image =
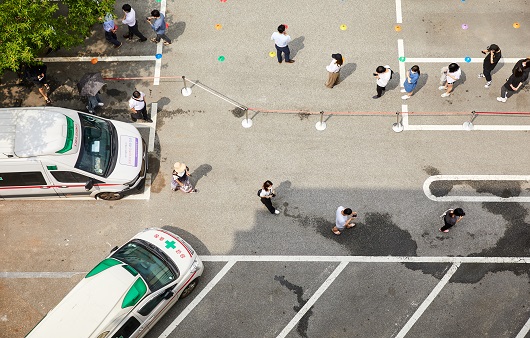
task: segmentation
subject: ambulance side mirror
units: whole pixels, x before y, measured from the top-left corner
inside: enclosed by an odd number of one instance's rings
[[[85,186],[85,190],[88,191],[89,191],[93,188],[94,184],[94,183],[93,179],[90,179],[90,180],[86,182]]]

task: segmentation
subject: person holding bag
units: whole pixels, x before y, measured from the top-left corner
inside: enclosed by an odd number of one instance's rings
[[[186,193],[195,193],[199,191],[194,188],[190,182],[189,178],[191,175],[189,172],[189,168],[183,163],[177,161],[174,165],[172,176],[171,187],[173,191],[181,190]]]

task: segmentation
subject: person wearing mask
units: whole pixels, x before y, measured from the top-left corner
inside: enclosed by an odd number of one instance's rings
[[[491,73],[494,69],[498,63],[502,56],[499,46],[495,44],[492,44],[485,49],[481,52],[486,55],[483,62],[483,72],[478,75],[479,78],[485,78],[487,82],[484,87],[488,89],[491,85],[492,79]]]

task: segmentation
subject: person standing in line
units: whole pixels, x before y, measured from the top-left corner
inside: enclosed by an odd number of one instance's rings
[[[124,14],[122,21],[122,24],[128,24],[128,34],[123,35],[123,37],[132,42],[134,35],[138,36],[140,42],[144,42],[148,39],[138,30],[138,25],[137,21],[135,17],[135,12],[129,4],[124,4],[122,7]]]
[[[371,98],[376,99],[380,98],[383,94],[386,86],[392,77],[393,71],[389,68],[391,67],[387,65],[385,66],[379,66],[376,68],[376,72],[372,74],[376,77],[376,89],[377,95],[374,96]]]
[[[165,35],[166,27],[165,16],[157,10],[153,10],[151,13],[151,17],[147,17],[147,21],[151,26],[156,33],[156,37],[151,39],[152,42],[157,43],[162,39],[164,40],[164,45],[169,45],[173,42]],[[154,23],[150,23],[152,19],[155,19]]]
[[[328,88],[333,88],[338,82],[338,81],[340,74],[340,70],[343,64],[343,59],[341,54],[337,53],[336,54],[332,54],[332,60],[330,64],[331,65],[326,66],[326,70],[328,71],[328,79],[325,85]]]
[[[273,207],[271,199],[276,196],[275,192],[272,187],[273,183],[269,180],[268,180],[263,183],[262,188],[258,192],[261,201],[267,208],[271,214],[281,214],[279,213],[281,212]]]
[[[287,34],[285,25],[280,24],[277,29],[278,31],[273,33],[270,40],[274,40],[277,53],[277,58],[279,63],[282,64],[282,53],[284,53],[286,63],[294,63],[295,60],[290,59],[290,50],[287,44],[292,41],[290,36]]]
[[[108,17],[106,21],[103,23],[103,27],[105,32],[105,36],[106,40],[113,44],[115,49],[116,48],[120,48],[122,44],[117,38],[116,32],[118,28],[115,24],[114,20],[112,17]]]
[[[454,63],[451,63],[447,68],[446,78],[445,85],[440,86],[438,90],[445,90],[445,93],[441,94],[441,97],[447,97],[451,95],[452,94],[453,86],[454,82],[455,82],[459,79],[460,79],[461,74],[461,70],[458,64]]]
[[[339,206],[336,211],[336,223],[335,227],[332,228],[332,232],[336,235],[340,235],[342,231],[346,228],[352,228],[357,224],[353,223],[352,224],[353,217],[357,217],[357,213],[352,211],[350,208],[344,208],[343,206]]]
[[[440,232],[448,233],[450,228],[452,227],[458,222],[465,216],[465,213],[462,208],[458,208],[454,209],[450,209],[448,210],[443,214],[444,226],[440,228]]]
[[[141,118],[147,122],[152,123],[153,122],[147,112],[145,98],[145,93],[135,90],[132,96],[129,101],[129,106],[132,112],[131,117],[132,121],[135,122]]]
[[[99,96],[99,92],[95,94],[97,95],[89,96],[88,97],[88,104],[86,107],[89,113],[95,115],[95,109],[99,106],[104,106],[104,104]]]
[[[512,70],[512,73],[515,73],[516,69],[521,68],[523,71],[523,75],[522,82],[524,83],[528,80],[530,71],[530,58],[526,58],[518,61],[517,62]]]
[[[192,175],[189,173],[189,169],[185,164],[177,161],[174,165],[172,174],[171,189],[174,191],[180,190],[186,193],[196,193],[199,191],[194,188],[190,182],[189,178]]]
[[[492,80],[491,72],[492,72],[498,63],[502,56],[499,46],[495,44],[492,44],[486,48],[488,49],[482,51],[482,53],[486,55],[483,62],[483,73],[478,74],[478,78],[485,78],[487,82],[484,87],[489,88],[491,84]]]
[[[50,88],[47,82],[46,74],[47,70],[47,65],[34,65],[28,67],[26,71],[26,77],[37,87],[39,92],[42,96],[47,104],[50,104],[52,101],[48,98],[47,92]]]
[[[403,85],[404,87],[401,91],[401,92],[406,94],[401,97],[401,98],[405,100],[410,98],[413,94],[413,92],[417,85],[418,80],[420,76],[420,70],[418,65],[413,65],[406,73],[406,78]]]
[[[523,70],[520,66],[514,72],[507,80],[505,84],[501,88],[501,96],[497,97],[497,101],[505,103],[509,97],[515,93],[516,91],[520,89],[523,84],[523,78],[524,74]]]

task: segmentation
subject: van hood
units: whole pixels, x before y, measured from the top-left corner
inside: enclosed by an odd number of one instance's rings
[[[137,177],[142,169],[142,163],[144,155],[143,153],[142,140],[140,133],[135,127],[129,124],[117,121],[112,121],[117,133],[118,143],[119,144],[116,163],[114,169],[108,178],[117,181],[122,181],[122,177]]]

